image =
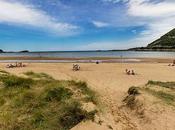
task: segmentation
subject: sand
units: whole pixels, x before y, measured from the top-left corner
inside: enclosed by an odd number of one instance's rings
[[[174,125],[165,126],[163,122],[167,120],[156,120],[152,123],[148,121],[147,125],[142,126],[137,120],[133,120],[128,116],[126,112],[120,109],[121,102],[129,87],[134,86],[140,86],[146,84],[148,80],[165,81],[175,81],[175,67],[169,67],[167,63],[103,63],[99,64],[89,63],[80,63],[81,71],[76,72],[72,71],[72,63],[26,63],[28,67],[20,68],[13,68],[9,69],[5,68],[6,63],[1,63],[0,68],[14,74],[23,75],[22,73],[27,71],[42,72],[46,73],[52,76],[56,79],[63,80],[67,80],[71,79],[80,80],[86,81],[90,86],[93,89],[100,95],[99,97],[100,101],[104,106],[104,111],[102,119],[106,126],[102,125],[95,125],[94,123],[88,122],[82,123],[73,129],[72,130],[87,130],[91,130],[93,127],[93,130],[111,129],[110,126],[114,129],[141,129],[145,130],[148,128],[151,130],[156,129],[163,130],[168,129],[166,130],[171,130],[175,129]],[[136,74],[135,76],[130,76],[125,74],[125,69],[131,69],[135,70]],[[175,120],[174,118],[170,116],[169,118]]]

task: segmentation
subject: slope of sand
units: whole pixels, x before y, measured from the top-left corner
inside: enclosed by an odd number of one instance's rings
[[[22,73],[27,71],[42,72],[46,73],[52,76],[56,79],[69,79],[82,80],[87,82],[94,90],[98,92],[100,96],[100,100],[104,106],[104,115],[101,120],[104,122],[105,126],[97,126],[92,123],[88,122],[83,123],[73,129],[74,130],[82,130],[82,126],[89,130],[93,127],[93,130],[110,129],[109,125],[114,129],[141,129],[145,130],[148,128],[154,130],[159,128],[159,130],[163,130],[167,127],[165,125],[167,120],[157,120],[153,123],[149,122],[143,127],[136,121],[132,120],[128,117],[126,112],[120,109],[121,102],[123,98],[129,87],[133,86],[137,86],[144,85],[148,80],[169,81],[175,81],[175,67],[170,67],[166,65],[168,64],[162,63],[102,63],[98,65],[91,63],[80,63],[81,71],[75,72],[72,71],[72,64],[70,63],[31,63],[27,63],[27,67],[23,68],[15,68],[9,69],[5,68],[5,63],[0,63],[0,69],[2,69],[17,75],[22,75]],[[138,73],[134,76],[129,76],[125,74],[125,69],[134,69]],[[175,129],[170,125],[167,130]]]

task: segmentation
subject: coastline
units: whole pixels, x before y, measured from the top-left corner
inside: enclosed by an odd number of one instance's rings
[[[2,63],[17,62],[21,62],[44,63],[78,63],[95,63],[97,61],[105,63],[137,63],[157,63],[170,63],[175,59],[173,58],[148,58],[128,57],[122,57],[124,58],[118,57],[94,57],[76,58],[67,58],[61,57],[63,58],[57,57],[0,57],[0,62]]]

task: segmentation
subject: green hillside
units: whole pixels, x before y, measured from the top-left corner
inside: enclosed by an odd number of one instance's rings
[[[175,29],[172,30],[158,39],[151,43],[147,46],[148,48],[157,47],[175,47]]]

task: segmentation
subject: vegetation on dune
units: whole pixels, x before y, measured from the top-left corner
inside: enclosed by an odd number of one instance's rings
[[[170,105],[173,105],[174,107],[175,103],[174,105],[175,101],[175,95],[162,91],[157,91],[149,88],[145,88],[145,91],[153,95],[154,96],[155,96],[160,99],[166,103]]]
[[[144,90],[147,92],[160,99],[164,102],[170,105],[171,105],[175,106],[175,95],[174,91],[175,87],[175,82],[167,82],[155,81],[151,81],[150,79],[146,85],[146,87],[144,87]]]
[[[175,86],[175,82],[169,82],[153,81],[148,81],[148,83],[143,87],[131,87],[129,88],[127,93],[129,94],[124,98],[124,100],[123,101],[128,108],[134,109],[138,109],[138,104],[142,104],[141,103],[141,102],[139,103],[139,101],[141,98],[141,96],[138,95],[143,95],[143,97],[145,92],[149,94],[150,94],[158,99],[164,103],[169,104],[167,105],[175,106],[175,90],[174,92]],[[140,97],[140,99],[138,98]],[[140,93],[141,92],[143,93]]]
[[[60,87],[59,88],[55,88],[49,89],[46,90],[46,96],[45,97],[46,101],[53,101],[54,100],[59,101],[67,99],[69,99],[73,94],[68,88]]]
[[[27,71],[29,72],[25,72],[24,74],[29,77],[32,78],[45,79],[49,79],[47,80],[52,79],[54,78],[49,75],[45,73],[35,73],[31,71]]]
[[[9,74],[0,74],[1,89],[0,90],[0,129],[11,130],[24,130],[28,129],[33,130],[67,130],[73,127],[83,120],[93,120],[94,116],[97,111],[95,110],[88,112],[82,107],[82,102],[86,103],[85,98],[89,98],[88,102],[96,101],[95,98],[95,93],[86,86],[88,85],[84,82],[69,81],[49,80],[46,77],[36,80],[29,78],[24,78],[16,76]],[[76,94],[78,91],[82,96],[77,97]],[[32,72],[32,75],[37,75],[41,75]],[[31,75],[31,71],[30,73],[27,74]]]
[[[148,81],[147,85],[155,85],[167,88],[174,89],[175,89],[175,82],[165,82],[155,81],[149,80],[151,81]]]
[[[69,84],[75,86],[79,89],[81,90],[81,91],[85,96],[84,100],[87,102],[93,102],[95,104],[99,103],[98,102],[97,98],[97,94],[92,90],[89,88],[86,82],[79,81],[79,82],[74,81],[70,81]]]
[[[128,91],[128,95],[124,98],[123,102],[124,102],[126,106],[132,109],[133,109],[138,106],[136,105],[138,104],[136,100],[136,97],[139,93],[140,95],[139,89],[140,88],[136,87],[133,86],[129,88]]]
[[[139,94],[139,90],[138,89],[140,88],[136,87],[132,86],[134,87],[130,87],[128,90],[128,94],[131,95],[135,95]]]
[[[9,72],[2,70],[0,70],[0,74],[2,75],[3,74],[9,74]]]
[[[19,87],[30,88],[33,83],[33,80],[28,78],[26,78],[28,79],[19,77],[12,75],[5,77],[2,78],[2,81],[5,87]]]

